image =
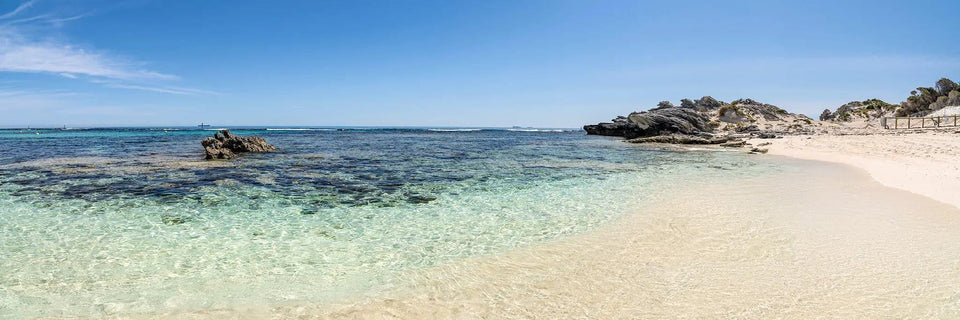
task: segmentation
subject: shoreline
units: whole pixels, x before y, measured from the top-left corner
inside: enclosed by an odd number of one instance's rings
[[[871,134],[851,135],[797,135],[785,136],[781,139],[750,139],[746,143],[756,144],[770,142],[764,148],[768,148],[768,154],[810,160],[844,164],[864,170],[875,180],[886,186],[912,192],[960,208],[960,165],[960,135],[949,131],[929,131],[925,132],[875,132]]]
[[[960,317],[960,303],[951,298],[960,290],[960,270],[955,268],[960,251],[960,209],[916,194],[883,186],[862,171],[846,165],[772,156],[764,161],[787,163],[787,172],[763,177],[743,177],[696,186],[676,186],[649,208],[641,208],[591,232],[500,254],[472,258],[433,268],[409,273],[388,290],[359,300],[327,305],[275,307],[263,315],[282,318],[358,319],[377,318],[641,318],[685,317],[808,318],[827,314],[839,317]]]
[[[746,156],[782,169],[762,176],[696,174],[704,178],[693,184],[667,184],[648,195],[656,199],[650,205],[634,206],[616,219],[591,230],[526,247],[466,259],[404,273],[384,289],[334,303],[250,306],[249,310],[221,309],[161,315],[199,318],[549,318],[567,317],[616,318],[686,316],[690,317],[805,318],[826,314],[844,317],[960,317],[960,302],[950,300],[960,289],[960,269],[956,268],[960,251],[960,207],[948,197],[960,178],[960,171],[953,162],[960,147],[955,133],[927,133],[916,134],[836,135],[788,136],[781,139],[752,140],[751,144],[768,143],[770,157]],[[942,183],[931,184],[929,179],[943,179]]]
[[[322,318],[643,318],[683,317],[808,318],[827,314],[840,317],[960,317],[960,305],[949,298],[960,289],[960,271],[955,266],[960,249],[960,236],[953,231],[960,226],[960,210],[909,192],[881,186],[863,172],[844,165],[783,158],[768,161],[782,161],[805,169],[761,178],[738,178],[729,182],[744,187],[731,188],[715,183],[699,187],[674,188],[679,192],[657,203],[586,234],[494,256],[481,257],[411,274],[402,288],[363,301],[329,306],[285,308],[271,312],[292,317],[311,315]]]

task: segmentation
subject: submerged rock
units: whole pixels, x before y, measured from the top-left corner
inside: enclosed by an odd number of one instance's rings
[[[185,223],[188,219],[184,217],[176,216],[162,216],[160,221],[164,224],[169,225],[177,225]]]
[[[733,141],[722,143],[719,145],[722,147],[734,148],[746,146],[747,142],[743,140],[738,140],[740,141]]]
[[[435,196],[427,195],[410,195],[407,200],[409,203],[418,204],[423,204],[428,203],[437,199]]]
[[[636,138],[627,140],[627,142],[634,143],[657,143],[680,144],[720,144],[728,141],[729,139],[725,137],[698,136],[679,134],[673,134],[671,135],[663,135],[657,136]]]
[[[250,136],[244,137],[230,134],[228,130],[222,130],[214,134],[213,138],[206,138],[200,142],[205,150],[205,156],[206,160],[223,159],[223,160],[236,158],[238,153],[249,152],[270,152],[275,151],[275,147],[267,143],[263,138],[255,136]]]

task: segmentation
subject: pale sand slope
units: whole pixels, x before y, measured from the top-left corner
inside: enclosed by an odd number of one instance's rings
[[[960,307],[960,209],[908,192],[884,187],[862,172],[842,165],[767,157],[760,161],[783,161],[786,171],[766,177],[731,177],[720,183],[705,180],[702,186],[677,186],[662,195],[653,204],[589,234],[493,256],[477,258],[411,274],[397,283],[397,288],[360,301],[335,305],[278,307],[260,312],[248,311],[238,317],[402,319],[596,318],[796,318],[959,318]],[[192,318],[238,316],[232,312],[191,314]]]
[[[884,134],[860,135],[843,135],[789,136],[782,139],[768,140],[753,140],[749,142],[755,145],[765,142],[773,142],[768,147],[769,153],[804,159],[841,163],[864,169],[875,179],[884,185],[909,191],[932,198],[939,201],[960,207],[960,134],[949,132],[936,132],[897,134],[888,133]]]

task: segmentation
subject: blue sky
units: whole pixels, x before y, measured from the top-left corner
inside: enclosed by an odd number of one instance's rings
[[[877,97],[895,103],[905,99],[913,87],[931,85],[942,76],[960,80],[959,1],[458,1],[135,1],[0,0],[0,126],[152,126],[193,125],[202,122],[224,125],[528,126],[572,127],[655,106],[658,101],[710,95],[725,101],[748,97],[814,116],[825,107],[833,108],[848,101]]]

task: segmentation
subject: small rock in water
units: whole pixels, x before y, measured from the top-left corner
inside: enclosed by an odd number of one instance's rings
[[[167,225],[177,225],[185,223],[188,220],[182,217],[172,216],[163,216],[161,219],[162,223],[166,224]]]
[[[335,236],[327,231],[325,230],[320,230],[315,233],[319,236],[324,237],[331,239],[335,239]]]
[[[206,160],[212,160],[217,159],[226,160],[236,158],[238,153],[249,152],[271,152],[275,151],[275,147],[267,143],[263,138],[255,136],[242,137],[236,135],[230,134],[228,130],[222,130],[214,134],[214,138],[207,138],[201,141],[201,145],[204,147]]]
[[[317,213],[317,210],[314,208],[307,208],[301,210],[300,213],[304,215],[312,215]]]
[[[768,149],[764,148],[752,148],[750,152],[751,154],[755,154],[759,153],[764,154],[768,152]]]
[[[411,195],[407,200],[409,203],[420,204],[428,203],[437,199],[435,196],[425,195]]]

